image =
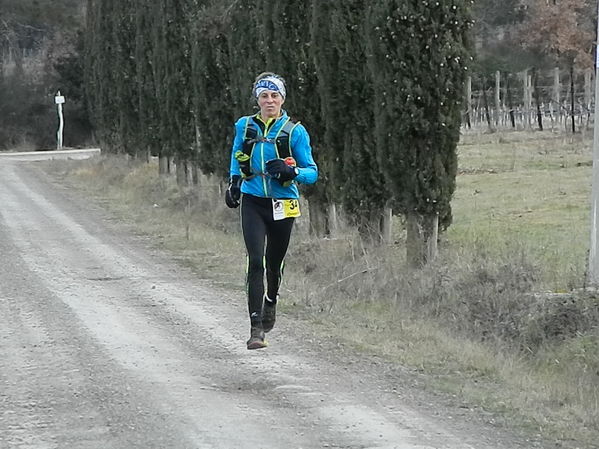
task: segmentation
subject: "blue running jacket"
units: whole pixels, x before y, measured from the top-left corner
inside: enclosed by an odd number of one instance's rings
[[[243,151],[243,142],[246,125],[255,127],[257,134],[257,138],[266,138],[256,143],[252,152],[250,165],[252,170],[253,176],[244,180],[241,187],[241,193],[262,197],[280,199],[299,199],[299,192],[297,183],[314,184],[318,178],[318,168],[313,159],[309,136],[304,126],[300,124],[294,127],[290,135],[291,155],[296,161],[299,173],[289,187],[284,187],[276,180],[270,177],[265,171],[266,162],[278,157],[274,143],[276,137],[289,118],[286,112],[282,110],[282,115],[273,122],[269,121],[266,127],[267,131],[265,136],[262,129],[258,124],[261,120],[257,115],[240,117],[235,124],[235,136],[231,153],[230,176],[241,175],[239,164],[234,155],[238,150]]]

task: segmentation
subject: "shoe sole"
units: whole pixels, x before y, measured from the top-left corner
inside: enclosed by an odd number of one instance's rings
[[[252,342],[247,344],[247,349],[250,350],[266,348],[269,345],[264,341],[255,341],[257,342]]]

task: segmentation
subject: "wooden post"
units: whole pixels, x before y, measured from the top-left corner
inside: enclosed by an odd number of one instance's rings
[[[590,110],[591,102],[591,97],[592,91],[591,87],[592,73],[591,69],[587,69],[586,71],[585,69],[585,82],[584,80],[585,85],[584,90],[585,88],[585,107],[589,110]]]
[[[537,68],[533,68],[532,85],[533,93],[535,101],[537,119],[538,129],[543,132],[543,111],[541,105],[540,98],[540,94],[538,88],[538,72]]]
[[[529,75],[527,70],[526,84],[527,83],[526,87],[527,93],[527,103],[526,107],[527,113],[527,127],[532,129],[532,117],[533,113],[532,104],[533,91],[532,84],[532,75]]]
[[[486,86],[486,76],[482,75],[482,94],[483,100],[484,116],[488,126],[489,130],[492,132],[494,131],[493,128],[489,111],[489,106],[487,97]]]
[[[501,108],[500,99],[501,79],[501,75],[499,71],[496,71],[495,76],[495,107],[496,111],[495,116],[495,123],[496,127],[499,127],[500,121]]]
[[[472,80],[471,76],[467,76],[466,89],[466,100],[467,104],[466,105],[467,109],[466,114],[466,122],[469,129],[473,128],[472,127]]]
[[[586,110],[586,125],[587,127],[590,121],[591,110],[592,80],[592,69],[587,69],[585,72],[585,85],[584,87],[585,91],[585,95],[584,106]]]
[[[57,106],[58,113],[59,119],[59,127],[57,133],[57,150],[61,150],[63,146],[63,132],[64,128],[63,105],[65,102],[65,98],[61,94],[60,89],[55,96],[55,102]]]
[[[560,77],[560,68],[554,68],[554,81],[553,96],[553,100],[556,106],[556,116],[558,123],[561,123],[562,112],[560,94],[561,90]]]
[[[522,101],[524,117],[523,124],[526,128],[529,124],[526,118],[529,114],[528,97],[528,70],[523,70],[522,75],[523,97]]]
[[[509,110],[509,118],[513,129],[516,129],[515,116],[515,114],[512,99],[510,88],[510,76],[509,73],[506,77],[506,96],[507,106]]]
[[[575,118],[575,92],[574,69],[574,64],[575,63],[571,62],[570,67],[570,92],[571,114],[571,128],[573,135],[576,131]]]
[[[505,76],[505,80],[503,90],[502,113],[502,121],[504,126],[508,126],[508,122],[510,119],[510,108],[511,110],[510,102],[508,98],[509,92],[509,80],[510,74],[506,72]]]

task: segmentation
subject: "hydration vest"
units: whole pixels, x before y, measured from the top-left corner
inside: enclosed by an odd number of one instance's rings
[[[242,147],[242,151],[250,158],[256,143],[265,142],[274,143],[276,153],[278,158],[284,159],[292,155],[293,157],[291,145],[291,134],[293,130],[300,122],[294,122],[289,118],[279,130],[274,139],[269,139],[263,136],[258,136],[258,131],[256,128],[257,125],[251,123],[251,117],[248,117],[245,125],[243,142]]]

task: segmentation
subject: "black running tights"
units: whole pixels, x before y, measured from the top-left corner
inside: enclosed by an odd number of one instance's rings
[[[283,270],[284,260],[288,247],[294,219],[290,218],[274,221],[273,215],[272,199],[243,194],[241,202],[241,220],[243,235],[248,257],[247,276],[246,284],[248,296],[248,305],[251,323],[261,323],[264,294],[264,271],[266,267],[267,294],[270,299],[276,299],[281,281]]]

